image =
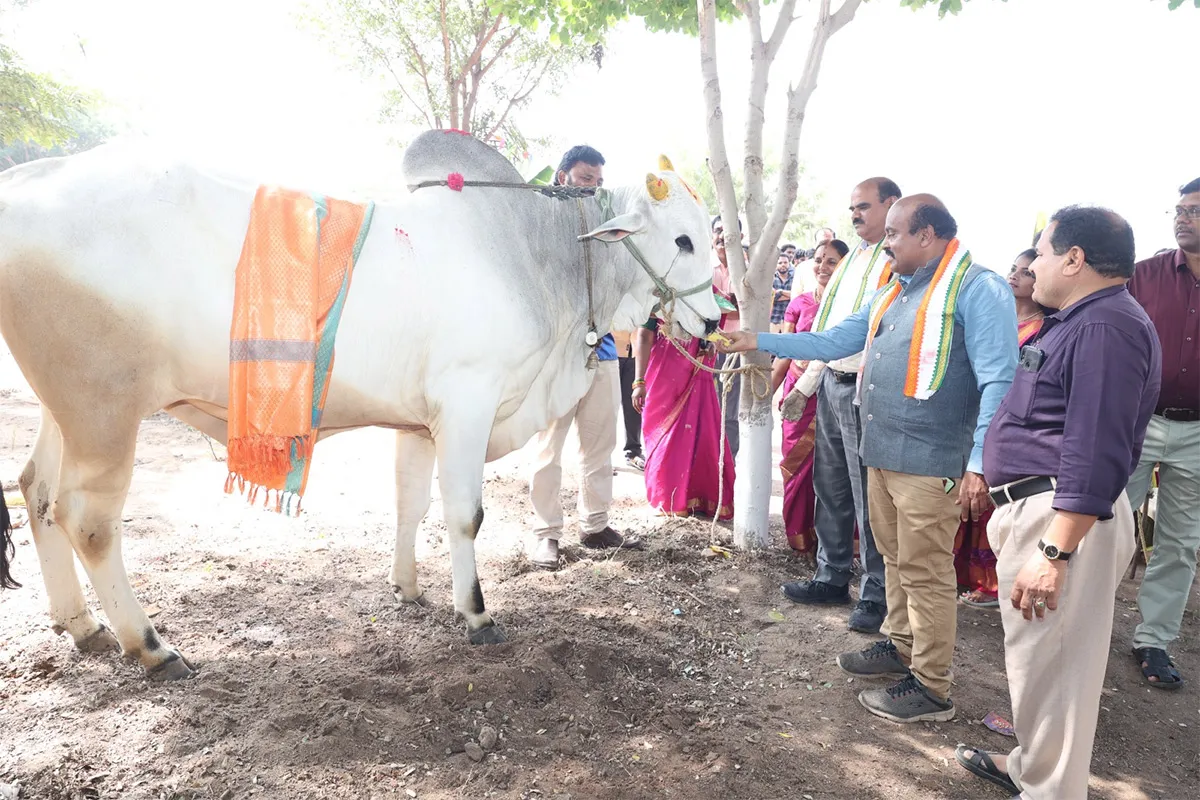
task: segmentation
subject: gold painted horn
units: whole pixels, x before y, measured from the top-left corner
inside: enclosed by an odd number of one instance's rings
[[[669,194],[669,185],[660,178],[652,173],[647,173],[646,180],[646,186],[649,194],[653,200],[661,202],[667,198]]]
[[[674,172],[675,170],[669,158],[664,155],[659,155],[659,171],[669,171]]]

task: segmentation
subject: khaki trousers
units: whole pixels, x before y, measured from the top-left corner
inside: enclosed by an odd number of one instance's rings
[[[620,404],[620,384],[618,361],[599,361],[591,386],[577,406],[536,437],[536,455],[534,471],[530,482],[532,503],[536,517],[535,534],[541,538],[560,539],[564,518],[560,494],[562,479],[562,453],[573,422],[578,432],[581,476],[578,504],[580,527],[583,535],[601,531],[608,526],[608,514],[613,494],[613,475],[612,456],[617,444],[617,415]]]
[[[1068,565],[1067,578],[1056,611],[1047,611],[1044,619],[1026,621],[1009,599],[1016,576],[1029,558],[1038,552],[1037,543],[1055,515],[1050,491],[1000,507],[992,516],[988,529],[989,542],[998,559],[999,597],[1005,640],[1005,660],[1018,746],[1008,755],[1007,768],[1011,777],[1022,789],[1023,800],[1085,800],[1101,694],[1110,645],[1116,590],[1135,550],[1132,512],[1124,496],[1113,505],[1114,519],[1097,523],[1076,549]]]
[[[1138,510],[1145,501],[1154,468],[1158,465],[1160,477],[1154,532],[1153,552],[1146,568],[1137,599],[1142,621],[1133,634],[1133,647],[1168,648],[1178,638],[1183,616],[1197,570],[1197,554],[1200,549],[1200,422],[1170,421],[1156,415],[1150,418],[1139,464],[1129,480],[1127,494],[1133,507]]]
[[[949,697],[952,678],[951,665],[956,636],[957,588],[952,549],[959,524],[960,507],[955,504],[958,492],[957,479],[949,492],[945,479],[905,474],[872,468],[868,475],[868,500],[870,524],[876,547],[883,558],[888,611],[882,629],[896,647],[902,660],[911,665],[911,670],[928,690],[944,700]]]

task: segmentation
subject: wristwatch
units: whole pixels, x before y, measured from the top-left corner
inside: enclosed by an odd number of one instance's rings
[[[1040,538],[1037,544],[1039,549],[1048,560],[1055,560],[1066,561],[1070,559],[1072,553],[1063,551],[1055,545],[1045,543]]]

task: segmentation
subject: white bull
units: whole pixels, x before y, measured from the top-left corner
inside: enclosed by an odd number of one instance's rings
[[[602,334],[614,323],[625,330],[648,319],[663,285],[682,292],[711,280],[706,212],[675,173],[666,169],[643,185],[611,192],[614,217],[605,222],[597,199],[563,200],[520,189],[468,187],[460,193],[445,187],[421,188],[394,205],[378,205],[354,274],[336,343],[336,360],[320,435],[372,425],[397,429],[397,536],[391,581],[407,601],[424,602],[415,564],[415,531],[428,508],[433,467],[437,460],[452,562],[454,605],[475,644],[505,640],[485,609],[476,571],[474,541],[482,521],[483,464],[518,448],[580,400],[588,388],[588,295],[584,251],[591,248],[595,324]],[[119,648],[156,678],[190,677],[194,667],[158,635],[129,585],[121,553],[121,522],[140,420],[162,408],[221,442],[226,441],[229,339],[235,272],[255,189],[109,146],[80,155],[31,163],[0,174],[0,331],[42,406],[42,428],[21,480],[56,631],[67,631],[82,651]],[[409,184],[461,172],[466,180],[520,182],[517,170],[483,143],[455,132],[427,132],[404,155]],[[696,336],[713,330],[719,312],[710,292],[700,291],[674,306],[677,326]],[[88,610],[72,557],[78,555],[112,627],[111,632]],[[608,243],[630,236],[645,257],[644,269],[625,247],[580,243],[580,233]]]

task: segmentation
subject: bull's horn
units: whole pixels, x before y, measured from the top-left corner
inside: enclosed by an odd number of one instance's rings
[[[664,155],[659,155],[659,171],[669,171],[674,172],[675,170],[669,158]]]
[[[659,177],[652,173],[647,173],[646,180],[646,185],[649,195],[656,201],[663,201],[669,196],[669,185]]]

